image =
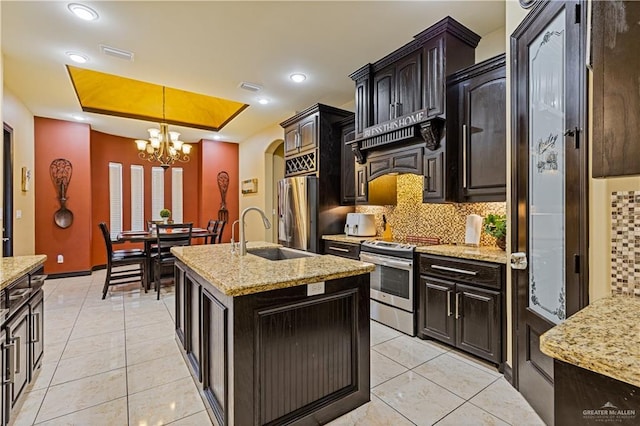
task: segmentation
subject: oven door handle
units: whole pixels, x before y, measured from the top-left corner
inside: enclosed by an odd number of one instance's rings
[[[360,253],[360,260],[368,262],[378,265],[391,267],[404,270],[411,271],[413,267],[413,262],[409,261],[404,261],[392,259],[384,258],[377,256],[372,256],[364,253]]]

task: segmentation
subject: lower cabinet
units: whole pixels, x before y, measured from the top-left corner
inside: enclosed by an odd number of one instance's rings
[[[502,366],[506,352],[505,322],[503,266],[481,262],[422,255],[420,264],[419,337],[435,339]],[[474,276],[478,281],[474,283]]]
[[[31,349],[30,357],[31,363],[31,371],[35,370],[41,363],[44,353],[44,296],[42,290],[35,295],[30,303],[31,329],[31,339],[30,337]]]
[[[227,324],[228,309],[222,304],[209,292],[205,288],[202,292],[202,303],[203,327],[202,331],[203,345],[202,357],[203,369],[203,391],[208,400],[219,423],[222,424],[227,416],[227,391],[228,385],[226,372],[228,371]]]
[[[6,327],[8,354],[8,368],[6,380],[9,382],[9,398],[10,403],[9,407],[12,409],[18,400],[29,381],[30,371],[29,354],[30,324],[29,305],[27,304],[14,314],[4,327]]]
[[[360,248],[360,244],[347,242],[328,240],[324,240],[324,245],[323,254],[329,254],[352,259],[359,260]]]

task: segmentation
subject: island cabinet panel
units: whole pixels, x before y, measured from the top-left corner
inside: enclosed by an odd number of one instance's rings
[[[212,415],[220,425],[324,424],[369,401],[370,396],[369,321],[369,274],[326,281],[323,294],[307,296],[307,284],[238,296],[226,295],[182,262],[177,260],[176,275],[184,275],[175,281],[184,283],[186,295],[182,299],[186,317],[184,358],[190,366]],[[194,355],[197,348],[201,356]]]
[[[176,266],[174,271],[175,273],[175,322],[176,336],[182,346],[186,350],[185,327],[187,321],[186,317],[185,300],[186,292],[184,278],[185,280],[185,275],[184,271]]]
[[[357,335],[352,326],[357,315],[355,299],[357,291],[351,291],[346,293],[331,295],[280,307],[264,309],[257,312],[257,345],[256,349],[257,373],[256,381],[260,389],[259,414],[259,424],[280,423],[297,416],[311,404],[326,398],[332,398],[344,391],[349,392],[357,387],[357,376],[354,370],[357,352]]]
[[[31,371],[34,371],[41,363],[44,353],[44,293],[40,290],[32,299],[30,303],[31,321],[31,340],[30,355]]]
[[[202,290],[202,309],[203,319],[202,324],[203,350],[202,354],[203,374],[203,390],[219,423],[223,423],[227,413],[228,361],[228,338],[227,331],[228,309],[207,290]]]
[[[9,387],[9,394],[10,408],[14,407],[25,388],[29,382],[29,372],[30,368],[29,359],[29,306],[27,305],[20,309],[6,325],[7,335],[7,339],[11,346],[10,348],[13,352],[13,362],[10,362],[11,376]]]

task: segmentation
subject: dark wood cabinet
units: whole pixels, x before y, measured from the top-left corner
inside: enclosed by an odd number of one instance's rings
[[[340,192],[341,204],[346,205],[353,205],[356,200],[356,190],[355,167],[356,163],[355,156],[350,143],[355,139],[355,125],[354,116],[352,116],[338,123],[339,130],[341,135],[341,146],[342,150],[341,155]]]
[[[174,272],[175,276],[175,323],[176,335],[182,346],[182,348],[186,350],[186,332],[185,330],[187,321],[187,317],[185,309],[185,299],[186,295],[185,276],[184,271],[180,270],[176,265]]]
[[[503,54],[462,70],[450,76],[448,80],[449,117],[458,116],[448,121],[447,143],[454,143],[460,146],[458,154],[459,169],[458,176],[459,185],[458,202],[471,202],[506,201],[506,92],[505,55]]]
[[[317,144],[318,113],[315,113],[307,117],[306,117],[286,128],[285,129],[285,155],[295,154],[315,148]]]
[[[444,37],[439,37],[426,43],[423,49],[423,65],[424,91],[422,92],[424,109],[426,109],[428,116],[436,116],[444,113],[445,78],[444,73],[445,62],[444,61]]]
[[[228,309],[207,290],[203,288],[202,295],[202,339],[203,391],[208,400],[219,423],[224,425],[224,420],[227,416],[227,406],[228,384],[227,374],[228,370],[228,340],[227,331]]]
[[[324,240],[324,247],[323,254],[329,254],[348,258],[356,260],[359,260],[360,248],[360,244],[340,241]]]
[[[30,336],[29,329],[30,321],[29,306],[25,305],[12,316],[12,319],[7,322],[6,326],[7,339],[10,353],[9,356],[9,394],[10,408],[14,407],[29,381],[30,364],[29,361],[29,342]]]
[[[640,92],[637,87],[640,77],[640,59],[637,54],[640,48],[640,7],[640,3],[635,1],[593,1],[592,5],[593,87],[593,160],[592,173],[595,178],[613,176],[640,175],[640,145],[637,140],[637,136],[640,132]],[[578,143],[587,143],[584,137],[579,141],[584,129],[571,129],[566,130],[573,130],[568,134],[578,138]]]
[[[374,124],[382,123],[422,109],[422,84],[421,61],[421,52],[417,51],[399,60],[386,68],[375,73],[373,80],[374,91],[373,96],[373,106]]]
[[[348,117],[353,116],[352,112],[347,111],[321,104],[316,104],[279,124],[284,128],[285,158],[285,177],[315,174],[319,176],[332,175],[339,179],[339,171],[340,163],[335,161],[341,153],[340,133],[336,126],[338,122]]]
[[[368,180],[372,180],[384,175],[391,173],[412,173],[421,175],[423,172],[423,146],[416,146],[414,147],[405,147],[400,149],[396,149],[376,152],[375,155],[371,155],[367,163],[368,169]]]
[[[502,369],[506,354],[506,349],[504,293],[504,265],[478,261],[420,254],[419,313],[419,337],[435,339],[497,364]]]
[[[367,170],[367,166],[365,165],[357,164],[355,168],[356,188],[356,202],[365,204],[368,203],[368,193]]]
[[[444,153],[442,151],[435,153],[427,153],[424,158],[424,169],[423,192],[423,202],[440,202],[445,201],[444,184]]]
[[[185,333],[185,347],[187,359],[195,377],[202,382],[201,359],[201,311],[201,287],[196,280],[188,274],[184,274],[185,294],[185,303],[183,308],[186,316]]]
[[[30,306],[30,321],[31,327],[30,344],[30,366],[32,372],[41,364],[44,353],[44,295],[42,291],[40,291],[31,299]]]

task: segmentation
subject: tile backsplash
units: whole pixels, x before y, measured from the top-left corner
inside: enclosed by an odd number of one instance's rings
[[[356,207],[357,212],[375,214],[378,235],[382,235],[382,215],[384,214],[391,227],[394,240],[402,240],[409,236],[423,236],[440,238],[442,244],[464,244],[466,218],[470,213],[485,216],[490,213],[499,214],[506,214],[506,203],[502,202],[482,203],[438,204],[424,204],[422,200],[423,180],[421,176],[410,174],[397,175],[398,204],[394,206],[365,206],[361,205]],[[482,231],[480,246],[495,246],[495,239]]]
[[[612,193],[611,198],[611,284],[612,293],[640,296],[640,191],[621,191]]]

